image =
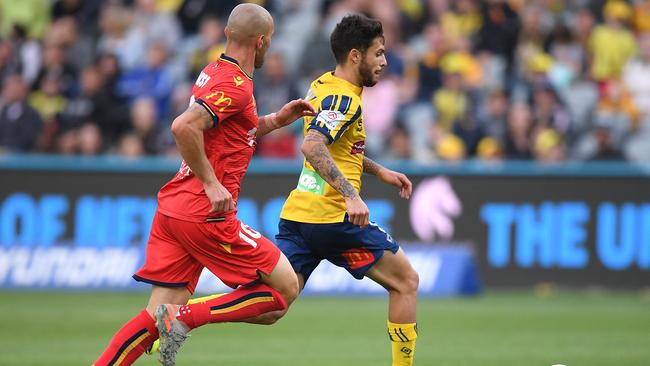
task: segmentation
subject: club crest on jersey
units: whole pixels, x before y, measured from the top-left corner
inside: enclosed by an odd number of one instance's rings
[[[341,112],[337,111],[328,110],[324,110],[319,113],[317,117],[317,121],[322,123],[326,126],[328,130],[333,130],[346,118]]]
[[[207,84],[211,77],[210,76],[203,72],[201,72],[197,79],[195,83],[197,86],[201,88]]]
[[[236,75],[238,76],[233,76],[233,80],[236,86],[238,87],[244,83],[244,81],[241,77],[241,76]]]
[[[360,141],[356,142],[352,145],[351,152],[351,154],[364,154],[365,150],[365,139],[364,141]]]

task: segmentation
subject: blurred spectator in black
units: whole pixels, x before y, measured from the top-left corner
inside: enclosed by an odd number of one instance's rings
[[[64,109],[68,103],[68,99],[62,93],[59,80],[55,78],[51,78],[45,77],[41,82],[40,88],[31,93],[29,100],[30,105],[38,112],[44,122],[43,132],[39,141],[38,151],[50,151],[54,148],[55,137],[58,127],[58,119],[59,115]]]
[[[171,95],[173,91],[174,83],[172,73],[167,63],[168,52],[164,45],[159,43],[153,43],[148,50],[148,58],[146,64],[129,71],[125,72],[118,84],[119,95],[127,97],[131,102],[140,97],[147,96],[153,98],[156,103],[157,114],[160,116],[167,116]]]
[[[43,122],[37,111],[28,104],[27,99],[29,89],[27,83],[20,76],[16,75],[6,79],[2,89],[2,97],[0,100],[0,151],[24,152],[28,152],[33,149],[42,130]]]
[[[128,124],[128,111],[112,97],[111,93],[104,88],[102,74],[97,66],[91,65],[84,69],[81,74],[80,87],[80,95],[71,99],[60,115],[59,121],[60,125],[60,132],[64,133],[70,130],[77,129],[82,125],[90,121],[94,121],[100,128],[104,137],[106,143],[111,144],[125,131]]]
[[[178,18],[185,34],[192,34],[197,33],[199,24],[201,19],[207,16],[215,16],[221,19],[225,19],[236,5],[237,5],[241,2],[237,0],[221,0],[217,1],[211,0],[184,0],[177,13]]]
[[[119,143],[117,147],[117,154],[123,157],[131,159],[141,157],[145,152],[144,146],[142,141],[138,135],[134,133],[128,133],[120,138]]]
[[[505,141],[508,112],[508,100],[506,94],[499,89],[489,91],[479,111],[478,117],[479,123],[487,136],[491,137],[501,144]]]
[[[505,144],[505,153],[508,159],[522,160],[531,158],[531,147],[532,149],[531,135],[534,128],[530,110],[527,104],[519,103],[511,106],[508,118],[508,126]]]
[[[282,54],[278,52],[273,52],[268,55],[261,73],[256,73],[255,88],[255,93],[258,112],[262,115],[274,112],[278,110],[288,101],[300,97],[296,88],[294,79],[290,78],[286,71],[285,65],[285,61]],[[298,122],[288,128],[276,130],[260,139],[260,144],[258,148],[260,156],[271,158],[279,158],[292,159],[298,157],[297,143],[296,134],[302,131],[302,124]]]
[[[486,134],[477,119],[475,113],[469,111],[454,122],[452,129],[453,134],[461,139],[465,148],[467,156],[475,156],[479,142],[480,142]]]
[[[118,58],[112,54],[102,54],[97,62],[97,65],[104,81],[103,89],[107,92],[117,101],[123,99],[118,90],[118,83],[122,75],[122,71],[120,67]]]
[[[59,80],[61,90],[66,96],[70,97],[78,93],[77,84],[77,74],[73,67],[66,63],[64,49],[60,46],[53,44],[51,45],[46,45],[43,52],[43,66],[40,70],[36,79],[33,85],[33,89],[38,88],[42,83],[44,79],[54,79]]]
[[[388,136],[387,151],[381,158],[385,160],[393,160],[398,161],[409,160],[412,158],[411,145],[408,134],[405,128],[398,123]]]
[[[624,158],[622,152],[617,144],[613,135],[612,124],[615,121],[604,116],[595,118],[595,125],[590,137],[594,142],[594,148],[587,160],[600,161],[622,160]]]
[[[411,75],[418,83],[416,100],[422,102],[429,102],[437,89],[441,87],[442,83],[442,74],[440,68],[440,60],[446,51],[444,36],[440,27],[434,23],[429,23],[424,30],[425,51],[418,61],[415,70],[417,71]]]
[[[192,35],[186,38],[183,42],[173,61],[174,73],[177,79],[194,81],[206,65],[218,59],[225,49],[224,24],[215,16],[207,16],[201,19],[201,20],[198,34]]]
[[[485,51],[503,58],[507,66],[508,70],[512,70],[512,64],[519,34],[520,28],[519,16],[506,1],[498,0],[488,0],[482,3],[481,12],[483,24],[477,35],[476,49],[479,51]]]
[[[153,99],[147,97],[143,97],[135,100],[131,106],[131,119],[132,129],[131,133],[137,136],[142,142],[143,152],[149,155],[158,154],[161,150],[161,125],[158,120],[156,104]]]
[[[540,85],[536,85],[532,91],[531,108],[534,122],[537,126],[551,128],[564,135],[570,132],[571,126],[570,116],[559,99],[552,85],[548,83],[545,83]]]
[[[79,128],[76,134],[77,140],[77,147],[78,151],[81,155],[90,156],[97,155],[102,152],[103,148],[103,141],[101,131],[99,127],[94,123],[90,122],[85,124]]]
[[[45,44],[60,47],[65,52],[65,64],[70,66],[77,72],[89,65],[94,61],[95,55],[95,49],[94,40],[89,34],[80,32],[77,19],[70,17],[62,17],[53,22],[45,39]]]
[[[97,36],[99,15],[102,3],[102,0],[57,0],[52,4],[51,15],[53,20],[66,17],[73,17],[79,24],[83,33],[93,36],[93,37]]]
[[[255,95],[258,113],[262,115],[268,114],[279,110],[286,102],[300,97],[296,87],[294,79],[288,75],[285,66],[285,61],[282,54],[278,52],[270,52],[266,59],[262,72],[255,73]]]

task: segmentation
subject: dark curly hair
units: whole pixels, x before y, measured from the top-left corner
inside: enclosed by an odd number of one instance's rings
[[[334,54],[337,64],[344,64],[351,49],[356,49],[363,53],[370,47],[374,39],[378,37],[383,37],[383,31],[382,24],[378,20],[355,14],[345,16],[336,26],[330,37],[331,48]]]

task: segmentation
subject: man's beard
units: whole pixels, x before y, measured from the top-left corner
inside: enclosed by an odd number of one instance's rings
[[[373,73],[371,68],[366,62],[365,57],[364,57],[360,66],[359,71],[361,76],[362,86],[366,87],[370,87],[374,86],[377,82],[373,77]]]

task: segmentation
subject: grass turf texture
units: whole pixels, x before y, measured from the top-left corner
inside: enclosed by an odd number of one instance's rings
[[[536,296],[531,292],[489,292],[482,297],[465,299],[424,299],[419,301],[418,320],[420,333],[417,346],[415,365],[548,366],[559,363],[569,366],[590,366],[609,365],[650,366],[650,296],[637,293],[561,293],[543,297]],[[306,297],[298,300],[284,319],[274,326],[256,326],[244,324],[227,324],[211,325],[195,330],[178,357],[178,364],[195,366],[210,365],[290,365],[345,365],[364,366],[390,365],[389,346],[385,328],[387,302],[384,298],[354,299]],[[0,366],[58,365],[89,365],[101,351],[117,328],[144,306],[147,294],[140,293],[66,293],[0,292],[0,349]],[[142,356],[135,365],[158,365],[154,357]]]

